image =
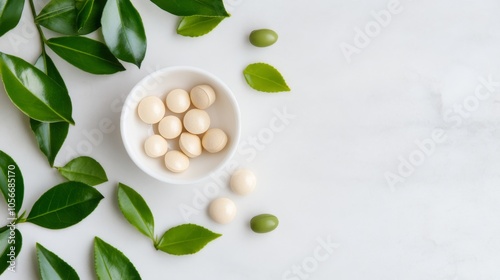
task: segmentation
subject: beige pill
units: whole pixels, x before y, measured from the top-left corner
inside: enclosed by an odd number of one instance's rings
[[[225,224],[229,223],[233,220],[236,215],[237,210],[236,206],[233,201],[227,198],[221,197],[223,198],[218,198],[212,201],[209,206],[208,213],[212,220],[216,222],[221,224]]]
[[[191,104],[190,97],[187,91],[186,91],[182,89],[174,89],[167,94],[166,101],[167,108],[171,111],[175,113],[182,113],[186,111],[190,106]]]
[[[164,117],[165,113],[165,106],[161,99],[156,96],[147,96],[141,100],[138,106],[138,114],[140,119],[144,122],[148,124],[153,124],[157,123]]]
[[[230,179],[230,187],[232,191],[238,194],[242,195],[246,195],[254,191],[256,184],[256,178],[253,172],[247,169],[242,169],[235,171],[232,175]]]
[[[145,140],[144,147],[145,152],[149,157],[156,158],[162,156],[166,154],[168,149],[168,145],[167,140],[166,140],[162,137],[158,135],[152,135]]]
[[[183,124],[187,131],[193,134],[201,134],[207,131],[210,125],[210,118],[207,112],[203,110],[197,109],[190,109],[185,115],[183,119]]]
[[[193,158],[194,158],[198,156],[202,153],[201,139],[196,135],[194,135],[190,133],[185,132],[181,134],[179,141],[179,146],[183,153],[187,155],[188,157]]]
[[[207,131],[204,135],[202,139],[202,145],[204,149],[211,153],[216,153],[222,150],[226,145],[228,141],[228,139],[226,133],[220,129],[216,128],[212,128]]]
[[[167,139],[173,139],[177,137],[181,134],[183,128],[182,123],[178,117],[172,115],[164,117],[159,123],[158,126],[158,130],[161,136],[162,136]]]
[[[207,85],[199,85],[190,90],[190,95],[191,101],[196,108],[201,109],[205,109],[211,106],[214,102],[216,98],[216,96],[214,90],[211,86]]]
[[[165,166],[171,171],[177,173],[184,171],[189,167],[189,158],[181,152],[179,151],[174,150],[167,152],[164,159],[165,163]]]

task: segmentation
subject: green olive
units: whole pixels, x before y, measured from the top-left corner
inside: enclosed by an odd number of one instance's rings
[[[268,29],[259,29],[251,32],[249,36],[249,39],[252,45],[259,47],[267,47],[273,45],[278,39],[278,35],[275,31]]]
[[[269,214],[262,214],[256,216],[252,218],[250,222],[250,226],[253,231],[257,233],[265,233],[270,232],[277,228],[279,222],[277,217],[273,215]]]

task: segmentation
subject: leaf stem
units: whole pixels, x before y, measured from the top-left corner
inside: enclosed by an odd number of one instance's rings
[[[24,217],[26,213],[26,211],[25,211],[17,218],[16,223],[22,223],[26,222],[26,218],[24,218]]]
[[[158,249],[159,243],[158,237],[157,235],[152,239],[153,243],[153,244],[156,250],[160,250]]]
[[[29,0],[29,2],[31,10],[32,15],[35,21],[35,25],[37,29],[41,43],[42,54],[44,54],[46,53],[45,46],[46,38],[39,24],[36,23],[36,11],[35,6],[33,0]]]

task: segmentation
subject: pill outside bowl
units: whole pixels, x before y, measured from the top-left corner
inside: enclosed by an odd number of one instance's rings
[[[123,143],[128,154],[134,163],[144,172],[160,181],[172,184],[189,184],[198,182],[205,179],[222,168],[232,157],[236,152],[240,136],[240,111],[235,98],[230,88],[214,75],[198,68],[183,66],[169,67],[150,74],[140,81],[131,91],[126,99],[121,113],[120,128]],[[191,159],[189,168],[181,173],[174,173],[166,169],[163,158],[149,158],[144,151],[144,141],[155,132],[152,125],[145,124],[139,117],[137,111],[138,104],[144,97],[154,95],[164,100],[170,91],[177,88],[188,90],[200,84],[207,84],[213,87],[217,96],[216,101],[206,110],[211,119],[211,128],[221,128],[228,136],[228,144],[222,151],[216,154],[211,154],[205,151],[199,157]],[[181,150],[178,146],[178,138],[171,140],[167,140],[169,144],[169,149]],[[167,109],[167,114],[179,115],[171,112]]]

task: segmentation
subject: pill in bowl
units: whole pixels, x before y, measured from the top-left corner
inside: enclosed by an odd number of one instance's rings
[[[189,184],[198,182],[207,178],[227,164],[236,151],[240,136],[240,114],[237,102],[231,90],[216,76],[198,68],[181,66],[165,68],[149,75],[139,82],[131,91],[124,102],[120,122],[121,134],[125,149],[132,160],[139,168],[147,174],[163,182],[174,184]],[[203,139],[208,134],[210,136],[203,147]],[[158,137],[164,139],[167,145],[162,141]]]

